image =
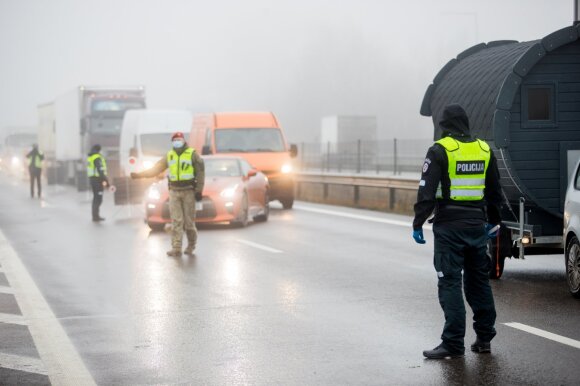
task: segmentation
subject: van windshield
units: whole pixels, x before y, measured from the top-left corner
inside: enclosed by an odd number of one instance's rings
[[[170,133],[153,133],[149,134],[144,134],[140,135],[141,145],[141,149],[144,156],[160,157],[166,155],[171,148]]]
[[[285,148],[280,129],[276,128],[245,128],[241,129],[219,129],[215,130],[215,143],[217,153],[259,152],[284,152]]]

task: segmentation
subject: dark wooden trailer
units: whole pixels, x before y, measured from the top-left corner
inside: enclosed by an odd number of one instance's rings
[[[468,113],[472,133],[490,143],[498,160],[506,203],[502,215],[504,222],[511,230],[512,253],[503,253],[523,258],[524,254],[543,254],[549,252],[561,252],[563,246],[562,233],[563,206],[569,175],[580,155],[580,24],[559,30],[539,40],[527,42],[497,41],[476,45],[466,50],[450,61],[440,70],[427,90],[421,108],[421,115],[433,117],[435,139],[439,139],[441,134],[437,123],[444,107],[451,103],[460,103]],[[501,256],[499,262],[502,272],[505,256]]]

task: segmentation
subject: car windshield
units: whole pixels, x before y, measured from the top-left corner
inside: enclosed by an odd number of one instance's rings
[[[170,134],[166,133],[152,133],[150,134],[143,134],[140,136],[141,144],[141,148],[143,155],[148,156],[164,156],[170,150],[171,146],[170,138]]]
[[[219,153],[256,152],[284,152],[285,148],[280,129],[276,128],[245,128],[243,129],[219,129],[215,131],[215,139],[216,151]]]
[[[95,117],[90,118],[90,132],[97,134],[117,134],[120,132],[122,124],[122,118],[115,118]]]
[[[131,109],[140,109],[144,108],[144,101],[139,99],[134,100],[130,99],[105,99],[101,100],[97,100],[93,101],[91,105],[91,109],[92,113],[105,112],[120,112],[125,111]]]
[[[204,159],[205,169],[205,175],[211,177],[237,177],[241,176],[241,172],[238,161],[234,159]]]

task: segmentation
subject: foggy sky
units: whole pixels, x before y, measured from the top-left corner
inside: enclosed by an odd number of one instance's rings
[[[277,114],[291,141],[312,141],[318,139],[321,117],[331,115],[377,115],[380,138],[432,138],[431,121],[418,113],[424,92],[441,66],[460,52],[477,43],[503,39],[535,40],[572,23],[572,0],[411,0],[407,1],[365,0],[237,0],[191,1],[179,0],[151,1],[108,0],[90,1],[66,0],[0,0],[0,130],[9,126],[35,126],[37,121],[36,106],[79,85],[145,85],[149,108],[186,108],[195,112],[214,111],[271,110]]]

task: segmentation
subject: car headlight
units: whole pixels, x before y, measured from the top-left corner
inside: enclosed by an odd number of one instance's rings
[[[20,160],[17,156],[13,156],[11,160],[12,167],[13,166],[18,166],[20,164]]]
[[[283,174],[287,174],[292,172],[292,165],[290,164],[284,164],[281,169],[281,171]]]
[[[152,168],[154,166],[154,162],[146,160],[147,161],[143,161],[143,168],[146,170]]]
[[[235,195],[238,185],[237,184],[232,187],[227,188],[223,190],[219,195],[225,198],[233,198]]]
[[[150,200],[158,201],[161,197],[161,193],[157,187],[153,186],[149,188],[148,195],[147,195]]]

